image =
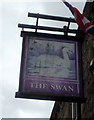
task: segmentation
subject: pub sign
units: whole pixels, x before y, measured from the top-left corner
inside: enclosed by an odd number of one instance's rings
[[[82,88],[81,59],[81,45],[79,38],[72,36],[55,35],[39,33],[29,32],[22,31],[21,34],[23,38],[22,54],[21,63],[20,77],[19,86],[19,90],[20,91],[16,92],[16,97],[25,98],[39,99],[48,100],[60,100],[71,101],[71,102],[79,98],[83,97]]]

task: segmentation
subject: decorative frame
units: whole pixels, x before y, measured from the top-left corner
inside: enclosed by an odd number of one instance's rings
[[[69,36],[57,35],[42,33],[38,33],[22,31],[21,34],[23,38],[22,54],[21,63],[20,77],[19,86],[19,90],[20,91],[16,92],[16,97],[33,99],[52,100],[60,100],[68,102],[83,102],[85,101],[83,93],[83,89],[82,84],[83,83],[82,78],[82,73],[81,62],[82,64],[81,57],[81,38],[79,38],[75,36]]]

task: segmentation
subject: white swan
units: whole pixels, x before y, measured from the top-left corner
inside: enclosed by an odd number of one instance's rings
[[[67,77],[69,74],[70,62],[68,54],[68,50],[65,46],[62,50],[62,53],[64,58],[62,58],[56,55],[52,55],[46,54],[41,55],[38,57],[37,58],[36,66],[39,67],[39,71],[41,75],[57,76],[60,77],[60,76]]]

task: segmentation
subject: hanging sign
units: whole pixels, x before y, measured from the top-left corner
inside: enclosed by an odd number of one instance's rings
[[[82,97],[82,85],[81,78],[82,80],[81,69],[81,53],[80,55],[81,50],[80,43],[77,41],[79,41],[77,37],[66,37],[59,35],[55,35],[39,33],[27,32],[23,31],[21,35],[23,38],[22,58],[21,64],[20,79],[19,88],[19,92],[16,93],[16,97],[28,98],[39,99],[53,100],[57,100],[74,101]]]

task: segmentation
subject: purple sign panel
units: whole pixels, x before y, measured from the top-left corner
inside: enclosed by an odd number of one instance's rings
[[[29,93],[38,93],[42,95],[43,94],[54,96],[70,96],[68,97],[75,96],[79,96],[80,92],[79,70],[78,57],[79,57],[78,52],[78,43],[79,42],[70,40],[62,39],[49,38],[43,37],[31,36],[27,37],[29,36],[25,37],[24,51],[24,55],[23,72],[22,92]]]

